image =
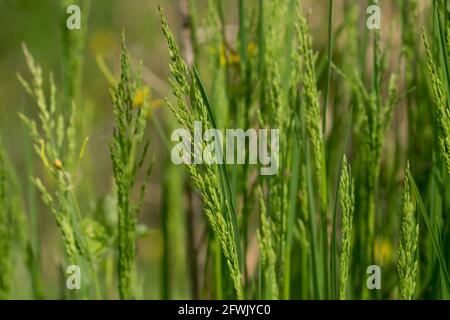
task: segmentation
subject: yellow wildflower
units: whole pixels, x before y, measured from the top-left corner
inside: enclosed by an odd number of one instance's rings
[[[62,170],[62,161],[60,159],[56,159],[54,162],[54,167],[58,170]]]
[[[133,100],[133,107],[142,107],[142,106],[148,97],[150,93],[149,87],[145,86],[144,87],[137,89]]]
[[[391,260],[393,256],[393,251],[392,246],[390,242],[384,239],[379,239],[375,241],[375,252],[374,250],[375,260],[379,263],[386,262]]]

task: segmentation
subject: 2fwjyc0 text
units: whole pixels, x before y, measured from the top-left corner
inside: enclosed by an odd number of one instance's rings
[[[244,305],[236,304],[224,304],[219,307],[209,306],[191,306],[186,304],[183,306],[178,307],[178,315],[191,315],[204,316],[206,319],[215,314],[227,315],[234,316],[242,316],[246,317],[251,316],[258,316],[269,315],[271,311],[270,305],[255,304],[255,305],[248,304]]]

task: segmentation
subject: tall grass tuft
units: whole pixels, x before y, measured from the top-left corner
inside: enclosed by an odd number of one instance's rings
[[[350,173],[350,168],[347,162],[346,156],[344,156],[342,164],[342,171],[339,183],[339,201],[342,213],[342,219],[341,221],[342,225],[341,230],[342,247],[340,259],[339,278],[339,298],[344,301],[347,297],[348,280],[350,268],[351,258],[353,223],[353,216],[355,203],[354,196],[354,181]]]
[[[71,196],[72,186],[70,179],[70,175],[65,174],[68,163],[68,154],[72,155],[74,151],[73,136],[67,138],[69,141],[64,141],[65,132],[64,123],[62,116],[56,114],[56,89],[52,75],[50,75],[50,96],[48,100],[46,99],[43,87],[42,71],[40,66],[36,65],[33,58],[25,46],[23,48],[26,61],[32,77],[32,83],[27,82],[21,75],[18,76],[20,81],[27,92],[36,101],[39,111],[39,118],[43,134],[39,133],[39,128],[36,122],[23,114],[19,114],[21,118],[28,128],[31,137],[34,143],[34,149],[36,153],[40,158],[47,172],[51,174],[56,181],[56,200],[50,193],[39,178],[33,178],[33,182],[39,191],[41,191],[44,202],[51,208],[64,240],[66,252],[68,258],[70,262],[76,262],[78,253],[75,237],[75,232],[73,228],[75,223],[68,211],[74,209]],[[67,134],[74,135],[72,130],[67,130]]]
[[[405,176],[402,201],[402,219],[399,252],[398,269],[400,280],[400,298],[404,300],[409,300],[413,299],[415,291],[418,265],[417,252],[419,230],[419,226],[416,222],[415,215],[416,207],[410,192],[410,183],[409,179],[410,171],[409,161],[405,170]]]
[[[319,193],[321,211],[326,211],[328,198],[327,193],[327,183],[325,158],[324,135],[321,126],[319,93],[316,85],[315,56],[312,46],[312,38],[306,18],[299,5],[298,14],[297,34],[299,41],[297,60],[299,68],[303,71],[302,82],[308,134],[309,140],[312,147],[314,162],[314,169],[315,179]]]
[[[204,211],[215,235],[218,239],[225,257],[237,297],[244,298],[243,292],[239,253],[238,248],[240,244],[238,240],[237,229],[233,223],[233,204],[231,199],[224,193],[228,192],[223,188],[219,189],[224,175],[220,176],[218,164],[206,164],[200,165],[191,164],[186,166],[188,172],[194,184],[200,192],[203,201]],[[202,150],[204,146],[194,146],[194,121],[201,121],[203,132],[214,127],[207,101],[197,75],[187,67],[181,56],[173,35],[169,28],[161,7],[160,12],[162,26],[162,30],[166,38],[169,50],[170,59],[171,87],[176,100],[175,105],[167,101],[179,124],[190,132],[191,145]],[[196,156],[191,149],[190,154],[182,156]]]
[[[22,113],[18,114],[27,127],[32,140],[34,149],[46,172],[52,179],[54,186],[51,190],[45,186],[41,179],[37,177],[32,177],[32,182],[41,193],[43,202],[49,207],[54,217],[62,238],[67,259],[70,264],[78,264],[86,266],[86,273],[91,275],[90,287],[94,290],[97,297],[99,296],[99,289],[96,275],[94,257],[88,242],[87,235],[83,227],[84,223],[75,194],[78,175],[79,162],[82,160],[88,139],[85,139],[77,152],[77,139],[75,127],[76,111],[75,103],[73,104],[69,121],[65,120],[62,110],[57,108],[57,91],[52,74],[49,78],[50,96],[46,98],[44,90],[44,82],[41,67],[36,64],[32,56],[24,44],[23,49],[26,61],[31,77],[31,81],[27,81],[19,74],[18,78],[25,90],[36,102],[38,109],[39,124]],[[88,295],[85,291],[82,295]]]
[[[365,238],[367,257],[368,260],[372,260],[374,249],[374,240],[377,210],[377,198],[381,161],[381,156],[386,134],[392,121],[395,106],[399,100],[398,91],[398,77],[396,73],[392,73],[389,78],[386,98],[383,102],[382,88],[385,64],[381,49],[381,34],[378,29],[374,34],[373,49],[373,67],[372,88],[368,91],[364,86],[362,81],[358,76],[354,81],[356,89],[355,93],[357,110],[361,126],[359,134],[362,140],[362,155],[365,170],[367,174],[364,178],[364,182],[365,202],[367,206],[366,211],[367,212]]]
[[[422,31],[423,40],[425,45],[428,72],[431,79],[431,84],[433,92],[434,102],[435,105],[434,112],[435,117],[438,124],[438,138],[441,150],[441,154],[446,164],[448,173],[450,173],[450,111],[448,107],[448,97],[443,83],[441,79],[441,70],[435,65],[429,43],[428,42],[424,31]]]
[[[301,95],[302,106],[305,113],[305,120],[308,143],[307,150],[311,149],[312,164],[308,170],[314,179],[314,186],[317,190],[317,197],[319,202],[320,220],[320,238],[321,248],[313,250],[313,258],[314,272],[317,278],[315,281],[317,293],[319,297],[326,297],[328,294],[328,274],[329,248],[328,244],[329,240],[328,235],[328,202],[327,173],[325,151],[325,140],[323,128],[321,126],[320,94],[317,88],[317,82],[315,64],[315,56],[312,45],[312,39],[309,27],[305,16],[299,4],[298,9],[298,21],[296,26],[298,41],[298,46],[296,54],[297,68],[300,70],[302,90]],[[311,220],[315,220],[314,203],[314,197],[311,193],[309,204],[311,212]],[[315,239],[315,230],[311,230],[311,236]],[[305,156],[309,158],[309,151]],[[314,255],[321,255],[320,259]],[[319,279],[323,279],[321,284]],[[311,229],[316,227],[312,225]],[[310,189],[310,193],[314,192]]]
[[[147,164],[149,141],[145,136],[145,131],[149,109],[149,104],[147,90],[142,84],[139,75],[134,74],[131,68],[130,58],[125,43],[125,38],[123,34],[122,38],[121,71],[120,81],[115,88],[111,90],[111,95],[115,119],[115,125],[113,135],[109,142],[109,147],[113,168],[115,182],[117,189],[118,231],[118,273],[119,279],[118,284],[120,299],[127,299],[134,298],[135,264],[135,249],[137,216],[141,210],[152,167],[151,163]],[[140,185],[138,201],[132,201],[133,188],[138,184],[136,180],[137,173],[145,166],[145,179]]]

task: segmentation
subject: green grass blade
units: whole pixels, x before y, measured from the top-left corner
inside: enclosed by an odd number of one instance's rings
[[[300,159],[300,148],[297,143],[293,143],[292,148],[293,148],[292,157],[292,171],[290,179],[289,194],[288,215],[287,220],[286,239],[286,243],[284,268],[284,299],[289,299],[290,293],[290,281],[291,279],[290,272],[292,239],[293,231],[297,209],[297,196],[299,179]]]
[[[337,211],[339,195],[339,182],[341,178],[342,170],[342,160],[347,149],[349,139],[351,131],[353,118],[352,116],[353,108],[350,108],[350,117],[345,140],[341,155],[340,156],[340,160],[337,178],[336,183],[335,201],[333,211],[332,231],[331,246],[331,257],[330,261],[331,281],[331,291],[333,299],[338,299],[338,284],[337,282],[338,278],[337,271],[338,273],[337,262],[338,257],[337,242]]]
[[[221,179],[222,189],[223,189],[225,198],[228,203],[231,210],[229,213],[233,229],[236,247],[238,258],[239,266],[242,274],[243,268],[243,258],[238,226],[237,219],[237,215],[235,209],[234,197],[232,195],[231,188],[226,167],[225,163],[219,165]],[[211,106],[208,98],[205,91],[203,83],[197,69],[194,65],[194,73],[200,89],[201,94],[206,106],[211,123],[214,128],[218,128],[215,119],[213,110]],[[222,146],[219,146],[219,152],[222,152]]]
[[[441,243],[439,233],[432,225],[431,221],[421,197],[411,173],[409,173],[409,178],[411,182],[412,191],[413,191],[416,197],[419,208],[428,230],[430,232],[434,248],[436,252],[441,270],[443,274],[445,285],[449,291],[450,287],[450,280],[445,261]]]

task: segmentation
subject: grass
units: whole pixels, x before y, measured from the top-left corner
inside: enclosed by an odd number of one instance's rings
[[[402,203],[403,213],[401,234],[401,238],[399,248],[399,258],[398,265],[400,281],[400,298],[406,300],[410,300],[414,297],[418,265],[417,255],[416,251],[417,247],[419,232],[419,226],[416,222],[415,215],[415,203],[411,200],[409,174],[410,175],[408,162],[405,172],[405,179]]]
[[[122,43],[121,70],[120,81],[111,93],[115,118],[115,126],[112,139],[110,140],[109,145],[117,193],[118,219],[118,262],[119,294],[121,299],[127,299],[134,298],[135,266],[135,250],[137,219],[142,207],[147,186],[152,167],[148,162],[149,139],[144,137],[149,109],[149,103],[145,88],[142,84],[140,78],[132,73],[129,55],[125,45],[125,40],[123,36]],[[138,200],[132,202],[131,195],[138,172],[145,165],[145,179],[141,185]]]
[[[32,182],[41,194],[43,202],[48,206],[53,215],[63,240],[64,250],[70,264],[86,263],[86,267],[91,273],[94,280],[90,286],[95,288],[96,296],[99,294],[92,252],[82,226],[83,221],[74,190],[76,186],[78,174],[78,168],[77,163],[82,160],[88,139],[86,138],[79,151],[76,150],[76,131],[75,126],[76,108],[74,103],[72,107],[72,112],[66,128],[64,117],[56,107],[56,97],[57,91],[52,74],[49,76],[50,94],[46,99],[43,87],[43,76],[41,67],[36,64],[25,45],[23,48],[25,57],[31,77],[29,82],[20,75],[18,75],[19,80],[27,93],[35,100],[38,107],[39,117],[39,123],[23,114],[19,116],[28,128],[35,152],[40,159],[47,174],[51,176],[54,183],[54,190],[50,191],[39,177],[31,177]]]
[[[10,295],[11,287],[11,277],[12,265],[11,263],[12,259],[11,248],[12,240],[11,242],[12,235],[9,228],[7,227],[10,223],[10,208],[8,207],[6,191],[6,165],[4,155],[3,146],[1,146],[0,153],[0,224],[0,235],[1,243],[0,252],[4,258],[0,264],[0,298],[5,299]]]
[[[448,62],[450,31],[445,2],[399,1],[390,6],[384,1],[328,1],[311,8],[309,1],[207,1],[204,11],[198,0],[183,1],[181,30],[178,34],[170,7],[155,9],[162,30],[157,38],[168,61],[156,74],[168,71],[168,80],[152,73],[144,62],[134,63],[135,41],[133,31],[123,30],[118,69],[112,66],[111,56],[119,57],[116,51],[97,55],[98,70],[88,70],[90,59],[86,54],[93,20],[77,35],[61,28],[61,70],[54,76],[39,64],[24,44],[23,49],[27,73],[22,70],[17,79],[28,97],[19,113],[21,131],[26,133],[23,151],[14,148],[14,142],[2,133],[0,156],[0,298],[139,299],[158,297],[164,299],[450,299],[449,261],[450,221],[447,213],[450,206],[450,83]],[[194,140],[194,121],[202,121],[202,130],[234,128],[280,129],[277,175],[259,176],[261,165],[212,163],[177,165],[171,162],[172,132],[179,127],[187,130],[195,147],[205,147],[209,142]],[[84,82],[94,71],[107,77],[101,86],[109,95],[112,108],[104,108],[106,129],[97,128],[88,111],[101,104]],[[382,30],[369,30],[365,28],[365,6],[375,2],[382,6]],[[82,271],[82,290],[66,290],[66,268],[75,263]],[[381,266],[383,290],[368,290],[366,268],[371,265]],[[46,273],[49,254],[61,276],[51,280]],[[86,13],[96,14],[100,5],[79,1]],[[50,245],[48,229],[58,231],[57,246]],[[103,163],[93,155],[101,154],[111,161]],[[320,37],[317,24],[327,31]],[[248,160],[250,145],[243,147]],[[17,272],[15,264],[25,266]]]
[[[218,238],[229,269],[236,293],[238,298],[243,298],[241,278],[240,245],[237,234],[235,213],[233,201],[230,197],[230,189],[226,168],[219,169],[217,165],[205,164],[204,171],[196,165],[187,165],[187,169],[195,185],[200,191],[205,208],[205,212],[213,230]],[[177,100],[177,106],[169,105],[174,113],[180,125],[191,132],[191,141],[194,141],[194,120],[202,121],[203,132],[210,128],[216,127],[212,111],[206,98],[203,87],[196,71],[189,70],[182,58],[173,36],[164,17],[165,16],[161,8],[162,29],[168,43],[171,60],[171,71],[173,79],[171,83],[172,91]],[[184,99],[188,97],[189,105]],[[222,186],[219,190],[218,185]]]
[[[348,285],[348,281],[350,266],[350,262],[352,247],[352,237],[354,206],[354,181],[351,177],[346,157],[344,155],[342,166],[342,171],[339,183],[339,197],[342,214],[342,250],[340,258],[339,291],[339,297],[342,301],[346,299],[346,293]]]

